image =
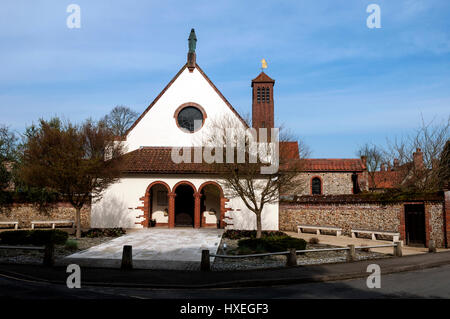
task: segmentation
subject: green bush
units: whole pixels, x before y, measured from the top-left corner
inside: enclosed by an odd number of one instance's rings
[[[256,238],[256,230],[226,230],[223,235],[224,238],[233,239],[252,238]],[[287,236],[287,234],[283,232],[279,231],[262,231],[262,237],[284,236]]]
[[[19,230],[15,231],[6,231],[0,233],[0,243],[8,245],[45,245],[47,244],[62,245],[66,243],[68,236],[66,232],[59,230]]]
[[[286,235],[281,236],[277,236],[273,236],[265,237],[257,239],[253,238],[239,240],[238,244],[239,250],[243,249],[246,250],[250,249],[254,252],[279,252],[286,251],[290,248],[294,248],[297,250],[304,250],[306,247],[306,241],[302,239],[296,238],[291,237]]]
[[[78,249],[78,242],[75,240],[67,240],[65,244],[65,249],[73,251]]]
[[[103,228],[105,229],[98,228],[94,228],[82,233],[82,237],[94,238],[99,237],[118,237],[123,235],[127,232],[122,228]]]

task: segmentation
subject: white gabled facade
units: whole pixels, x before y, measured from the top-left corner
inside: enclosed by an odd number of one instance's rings
[[[143,116],[129,132],[126,137],[126,141],[127,151],[132,151],[141,147],[152,146],[189,146],[198,145],[201,140],[201,134],[208,129],[209,125],[213,119],[217,119],[226,116],[231,116],[238,117],[235,113],[211,84],[209,80],[197,66],[191,73],[186,66],[182,69],[180,74],[164,89],[163,94],[156,99],[150,106]],[[187,133],[182,131],[178,126],[174,117],[175,113],[179,107],[187,103],[194,103],[200,105],[206,114],[205,122],[202,128],[198,131],[194,133]]]
[[[153,220],[157,225],[172,227],[177,226],[177,216],[182,224],[193,217],[192,227],[222,227],[234,229],[256,229],[256,216],[248,209],[240,198],[231,198],[223,188],[220,177],[206,174],[145,173],[138,174],[127,174],[105,191],[102,199],[91,206],[91,227],[113,227],[136,228],[150,227]],[[199,146],[202,140],[201,135],[207,131],[212,120],[233,116],[241,122],[244,128],[246,124],[195,62],[195,52],[192,59],[178,73],[127,132],[124,143],[128,153],[137,152],[143,148],[153,148],[181,146]],[[193,105],[202,110],[204,121],[202,128],[194,133],[183,131],[177,124],[175,116],[180,109],[189,105]],[[265,206],[262,215],[262,224],[264,230],[278,230],[278,203]],[[193,197],[185,196],[179,185],[184,185],[185,192],[193,191]]]

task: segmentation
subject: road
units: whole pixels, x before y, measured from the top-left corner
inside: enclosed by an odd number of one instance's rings
[[[0,297],[51,299],[55,298],[80,299],[140,298],[159,299],[274,299],[285,299],[318,298],[324,299],[337,298],[450,298],[450,265],[422,270],[385,275],[381,276],[381,288],[368,289],[366,285],[366,278],[323,283],[298,284],[287,286],[275,286],[264,288],[208,289],[149,289],[127,288],[93,287],[83,287],[79,289],[69,289],[62,285],[57,285],[19,280],[9,277],[0,275]]]

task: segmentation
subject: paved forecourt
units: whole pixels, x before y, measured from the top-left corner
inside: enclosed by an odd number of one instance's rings
[[[187,270],[198,269],[200,265],[202,250],[207,249],[212,253],[216,253],[219,246],[223,232],[223,229],[204,229],[178,228],[172,229],[153,228],[136,231],[131,233],[71,255],[59,262],[62,264],[70,264],[72,263],[87,267],[97,267],[118,268],[121,264],[123,246],[128,245],[132,245],[133,267],[139,269],[168,269]]]

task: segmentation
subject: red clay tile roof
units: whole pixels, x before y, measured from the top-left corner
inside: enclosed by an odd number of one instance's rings
[[[266,74],[263,72],[261,72],[256,78],[252,80],[252,85],[253,87],[253,82],[257,82],[261,83],[262,82],[264,83],[268,82],[273,83],[276,82]]]
[[[172,147],[145,147],[125,154],[121,170],[125,173],[191,173],[210,174],[219,173],[217,165],[213,165],[205,163],[177,163],[173,162],[171,155]],[[359,172],[364,170],[360,159],[307,159],[303,161],[298,159],[298,144],[295,142],[284,142],[284,146],[280,146],[280,150],[284,149],[291,168],[296,168],[302,171],[344,171]],[[190,153],[193,157],[194,150]],[[282,165],[281,170],[285,167]]]
[[[131,152],[124,155],[124,159],[122,165],[122,172],[127,173],[212,173],[216,172],[215,166],[204,163],[175,163],[172,159],[171,155],[172,149],[171,147],[145,147]]]
[[[304,163],[301,171],[311,172],[326,171],[347,171],[356,172],[365,170],[365,168],[361,160],[362,159],[304,159]]]
[[[373,175],[373,179],[370,173],[369,176],[369,188],[374,189],[386,189],[393,188],[401,182],[401,172],[399,171],[376,171]]]

